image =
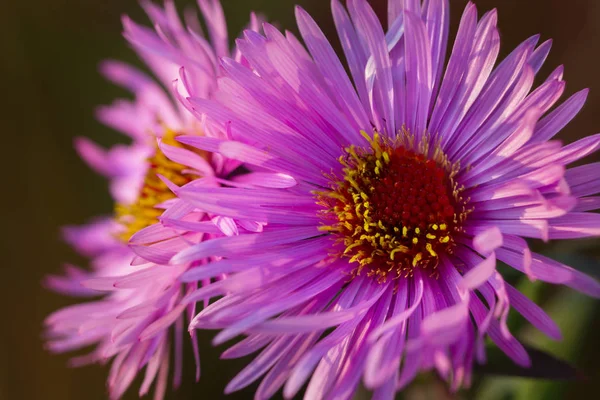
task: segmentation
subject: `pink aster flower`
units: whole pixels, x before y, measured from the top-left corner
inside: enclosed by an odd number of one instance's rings
[[[111,399],[121,397],[138,373],[145,368],[145,376],[138,394],[145,395],[156,381],[155,398],[162,398],[166,389],[172,340],[175,360],[174,387],[181,381],[184,318],[195,315],[195,305],[182,302],[183,297],[197,288],[197,283],[181,284],[177,279],[191,264],[172,266],[166,265],[172,254],[187,246],[187,241],[200,242],[204,236],[223,235],[222,230],[236,224],[229,219],[216,218],[179,204],[168,185],[182,185],[196,179],[199,185],[215,186],[239,166],[240,162],[204,151],[197,151],[176,141],[174,137],[184,134],[223,139],[228,135],[223,131],[212,131],[190,113],[155,81],[138,70],[118,62],[102,64],[102,72],[112,81],[131,90],[134,100],[120,100],[109,106],[100,108],[98,114],[102,122],[127,134],[132,140],[132,144],[115,146],[107,151],[86,139],[78,139],[76,148],[84,160],[95,170],[109,179],[111,192],[115,200],[115,216],[96,220],[86,226],[66,228],[66,240],[91,260],[92,272],[68,265],[66,276],[50,276],[46,282],[49,287],[63,294],[87,297],[103,297],[64,308],[49,316],[46,321],[48,348],[54,352],[64,352],[94,345],[91,354],[73,359],[74,366],[113,359],[108,382]],[[187,94],[209,99],[215,91],[219,57],[229,56],[227,33],[221,5],[217,0],[198,0],[211,40],[206,39],[194,14],[188,14],[188,26],[183,25],[172,2],[166,1],[164,9],[150,3],[142,3],[156,29],[149,29],[124,18],[125,36],[164,87],[171,87],[182,66],[186,66],[183,89]],[[196,231],[203,227],[202,233],[152,227],[167,207],[171,207],[170,215],[193,223]],[[197,343],[192,332],[192,342],[198,377],[200,373]],[[152,254],[142,245],[148,241],[160,243]],[[161,249],[172,251],[167,258],[157,256]],[[258,29],[258,19],[253,15],[250,29]],[[128,244],[136,248],[147,258],[138,257]],[[236,59],[243,62],[239,53],[234,52]]]
[[[580,91],[552,110],[566,87],[561,66],[534,89],[533,82],[550,49],[550,40],[538,45],[538,35],[528,39],[497,63],[500,43],[495,9],[479,17],[472,2],[465,9],[447,64],[449,1],[390,0],[387,34],[366,0],[348,0],[348,11],[336,0],[332,1],[332,13],[351,76],[347,75],[333,48],[309,14],[297,7],[297,23],[307,49],[295,38],[265,23],[265,36],[249,31],[236,44],[252,70],[228,57],[221,61],[224,73],[213,101],[189,95],[186,101],[191,110],[230,131],[232,142],[193,136],[178,137],[181,143],[245,162],[259,169],[292,177],[297,184],[288,188],[184,186],[175,190],[179,198],[194,206],[242,221],[261,221],[266,224],[262,232],[218,238],[190,246],[172,259],[174,265],[217,257],[221,258],[185,271],[181,279],[187,283],[228,274],[228,278],[205,286],[186,296],[188,303],[223,296],[196,315],[190,327],[222,329],[213,342],[220,344],[243,333],[247,337],[224,352],[223,358],[236,358],[260,351],[251,363],[232,380],[225,392],[233,392],[262,378],[255,398],[266,400],[282,388],[286,398],[293,397],[307,381],[306,399],[350,399],[361,379],[377,399],[391,399],[421,371],[434,369],[456,389],[470,384],[473,362],[485,362],[484,340],[488,337],[519,365],[530,365],[528,353],[507,329],[506,319],[511,307],[551,338],[560,339],[559,329],[541,309],[504,280],[496,268],[497,259],[537,280],[564,285],[598,298],[600,283],[580,272],[530,250],[525,239],[570,239],[600,235],[600,215],[588,212],[599,207],[597,164],[565,169],[600,147],[600,134],[566,145],[552,138],[579,112],[588,91]]]

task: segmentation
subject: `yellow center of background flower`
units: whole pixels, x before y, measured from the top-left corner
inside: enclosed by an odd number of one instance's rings
[[[187,167],[172,161],[165,156],[156,144],[154,155],[147,160],[148,168],[142,188],[136,202],[129,204],[116,204],[115,210],[116,218],[125,228],[123,232],[118,235],[120,239],[126,242],[136,233],[142,229],[157,223],[164,210],[156,206],[176,197],[175,195],[159,177],[160,174],[178,186],[184,185],[199,177],[193,174],[183,174]],[[168,129],[161,139],[163,143],[175,147],[188,148],[174,138],[179,134]],[[205,158],[206,154],[200,154]]]

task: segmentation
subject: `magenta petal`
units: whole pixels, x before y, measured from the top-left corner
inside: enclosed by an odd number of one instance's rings
[[[463,289],[473,289],[477,288],[486,282],[491,275],[496,271],[496,258],[494,252],[490,256],[485,259],[464,275],[463,280],[460,284]]]
[[[497,248],[502,246],[503,240],[501,231],[496,227],[492,227],[476,235],[473,240],[473,246],[475,250],[482,254],[486,255],[491,253]]]

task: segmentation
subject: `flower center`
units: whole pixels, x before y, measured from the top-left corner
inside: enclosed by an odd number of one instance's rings
[[[158,222],[164,210],[157,206],[176,197],[164,182],[157,175],[162,175],[172,182],[179,186],[185,185],[199,176],[191,174],[185,174],[186,166],[179,164],[168,159],[156,145],[154,155],[147,159],[148,169],[140,192],[136,202],[129,204],[116,204],[115,211],[117,221],[123,225],[124,230],[117,236],[126,243],[137,232]],[[174,138],[179,134],[168,129],[162,138],[162,142],[168,145],[181,148],[188,148]],[[206,153],[201,155],[206,158]]]
[[[380,282],[412,274],[415,268],[427,269],[434,275],[441,254],[453,252],[454,237],[467,215],[466,202],[460,195],[462,190],[453,179],[458,169],[458,164],[451,164],[438,146],[432,146],[428,137],[418,143],[404,130],[394,139],[383,138],[376,132],[372,138],[362,131],[370,146],[366,148],[351,146],[345,149],[339,160],[343,167],[343,177],[332,176],[331,190],[317,193],[319,203],[325,207],[322,216],[325,222],[321,229],[333,233],[344,247],[342,255],[359,264],[354,272],[357,276],[364,269],[368,275],[376,277]]]

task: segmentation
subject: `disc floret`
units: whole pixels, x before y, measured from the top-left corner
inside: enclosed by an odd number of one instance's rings
[[[336,235],[343,248],[340,254],[359,264],[353,273],[359,275],[363,270],[381,281],[411,275],[416,268],[427,270],[434,274],[441,255],[452,252],[456,232],[460,230],[467,213],[466,202],[461,196],[462,191],[454,179],[459,166],[450,162],[437,144],[432,145],[432,140],[428,136],[417,142],[407,131],[402,131],[392,140],[375,132],[372,137],[365,132],[361,132],[369,144],[364,147],[348,146],[338,161],[343,165],[341,176],[331,176],[330,190],[317,192],[318,202],[325,207],[322,213],[324,223],[321,229]]]

